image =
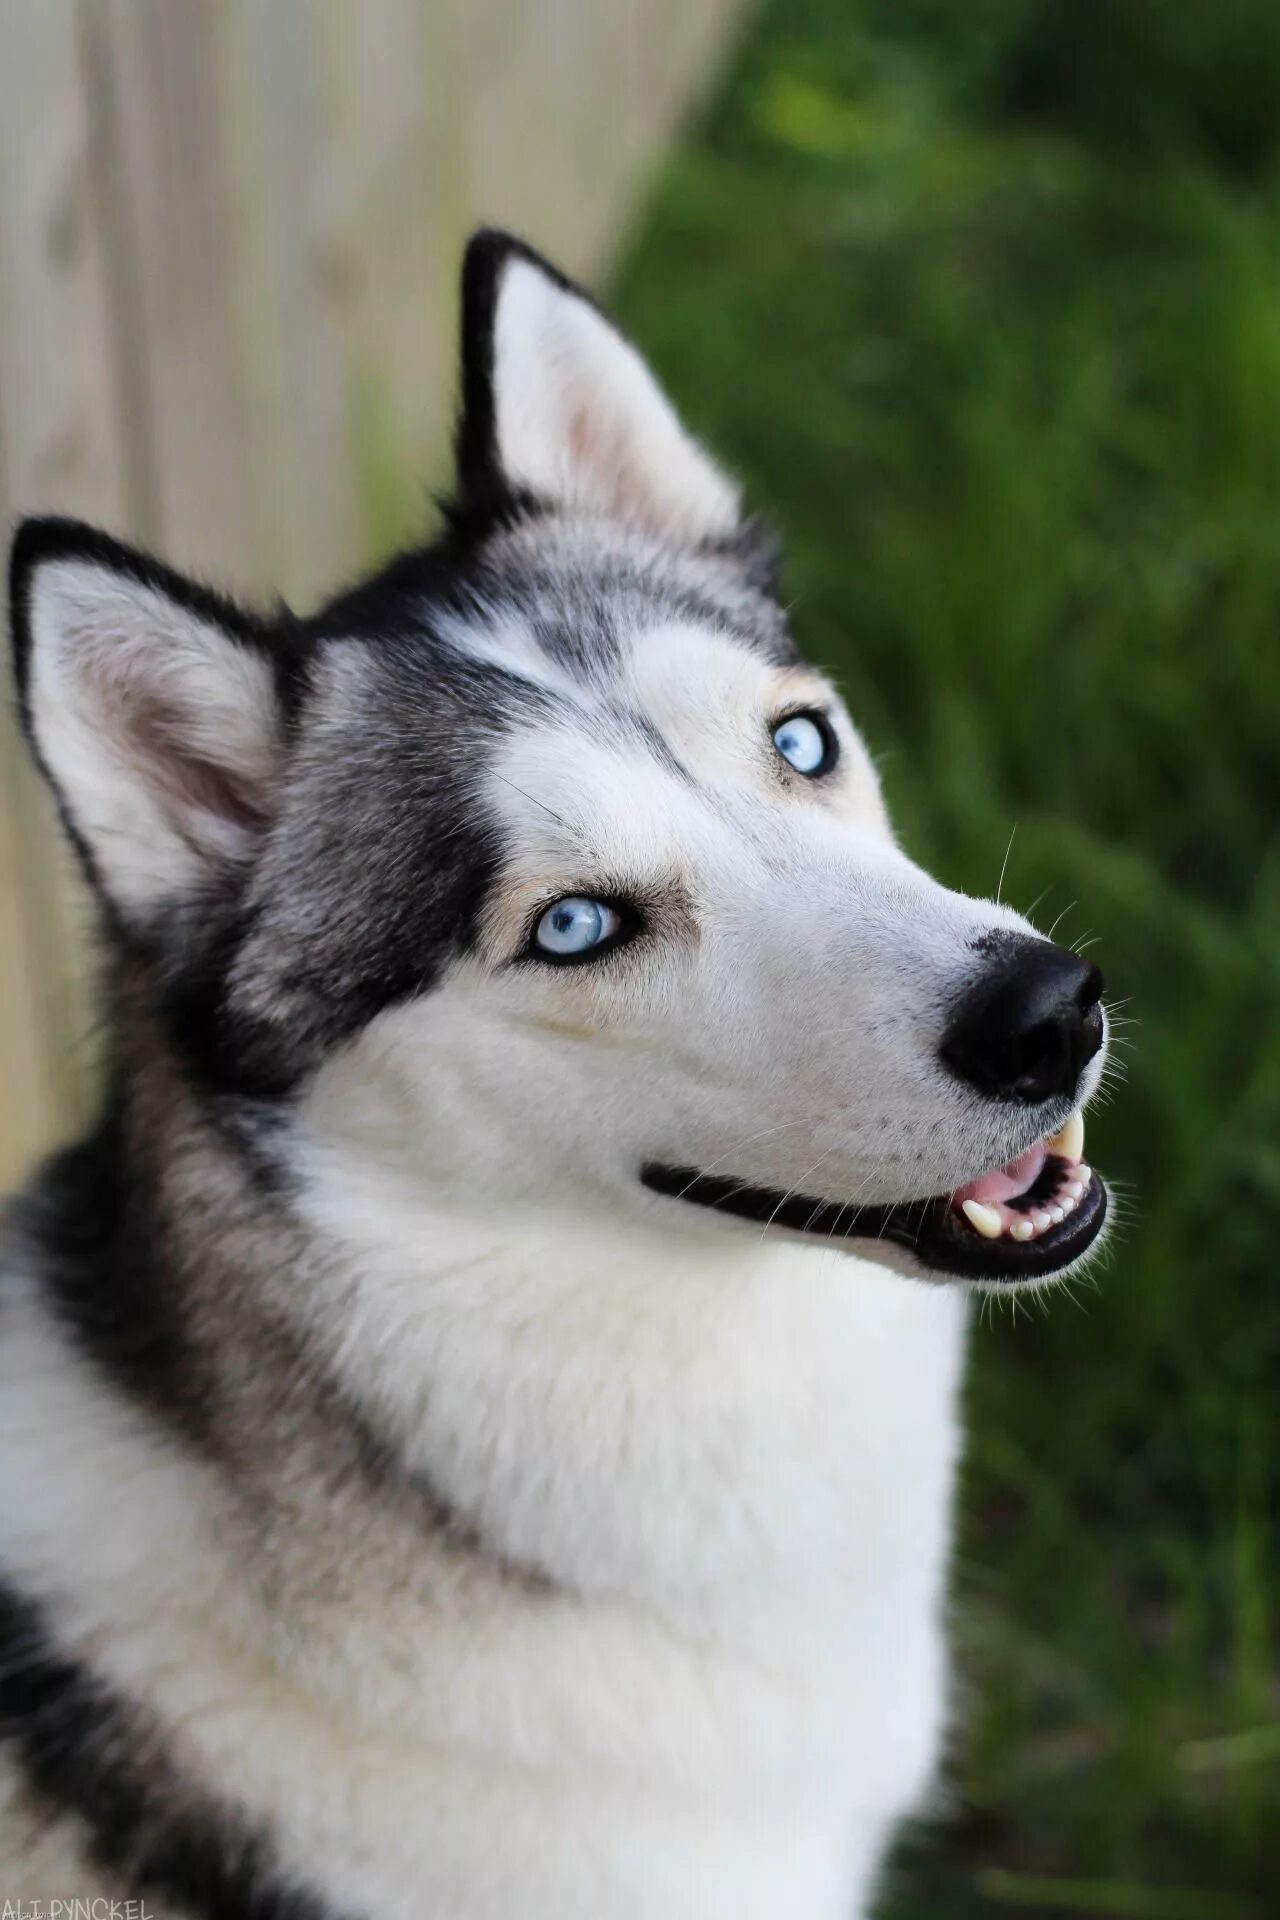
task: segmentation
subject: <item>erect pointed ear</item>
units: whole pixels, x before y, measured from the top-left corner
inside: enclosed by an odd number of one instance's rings
[[[471,239],[464,263],[462,313],[463,392],[458,444],[459,482],[464,501],[483,506],[526,495],[556,507],[608,515],[689,544],[728,539],[739,526],[739,493],[685,429],[643,360],[586,295],[531,250],[507,235],[483,230]]]
[[[9,591],[22,722],[94,885],[126,927],[143,927],[164,906],[252,856],[269,815],[282,747],[282,717],[271,656],[262,633],[237,609],[147,558],[76,522],[37,518],[21,524],[13,545]]]

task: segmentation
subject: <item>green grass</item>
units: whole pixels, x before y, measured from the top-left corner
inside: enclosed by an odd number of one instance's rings
[[[1280,1320],[1280,9],[1259,0],[972,0],[781,0],[756,20],[716,107],[667,171],[615,299],[691,418],[781,521],[800,641],[836,671],[876,752],[906,845],[952,884],[991,893],[1010,841],[1005,895],[1093,950],[1126,1017],[1128,1080],[1089,1125],[1089,1152],[1128,1196],[1126,1229],[1098,1286],[975,1329],[955,1608],[964,1700],[953,1753],[951,1812],[900,1849],[883,1911],[898,1920],[1094,1913],[1181,1920],[1264,1920],[1280,1891],[1280,1530],[1276,1510]]]

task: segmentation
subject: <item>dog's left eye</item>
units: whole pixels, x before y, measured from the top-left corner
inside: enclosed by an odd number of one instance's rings
[[[616,908],[603,901],[585,896],[566,896],[548,907],[538,921],[533,934],[533,946],[540,955],[554,961],[572,961],[588,957],[613,940],[623,929],[623,916]]]
[[[779,723],[773,730],[773,742],[780,756],[798,772],[808,777],[815,777],[827,773],[835,764],[838,754],[838,742],[826,716],[818,711],[795,713]]]

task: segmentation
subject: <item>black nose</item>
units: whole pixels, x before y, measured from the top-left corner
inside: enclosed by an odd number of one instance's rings
[[[1014,936],[988,948],[996,957],[980,981],[962,1000],[941,1047],[942,1058],[951,1071],[989,1097],[1035,1103],[1075,1092],[1082,1070],[1101,1045],[1104,1030],[1100,1002],[1104,983],[1097,967],[1043,940]]]

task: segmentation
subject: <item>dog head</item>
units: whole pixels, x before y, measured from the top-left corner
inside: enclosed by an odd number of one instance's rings
[[[1106,1191],[1082,1163],[1081,1108],[1099,1081],[1105,1035],[1097,970],[1045,941],[1011,909],[946,891],[895,845],[869,756],[834,686],[797,656],[775,588],[771,543],[742,513],[736,489],[683,428],[640,357],[585,295],[513,240],[480,234],[465,263],[458,487],[444,534],[306,619],[254,617],[101,535],[64,521],[28,521],[15,541],[12,592],[22,715],[128,971],[143,983],[187,1072],[230,1114],[280,1115],[294,1174],[305,1183],[344,1155],[460,1214],[601,1215],[690,1234],[802,1236],[920,1273],[1014,1282],[1067,1269],[1096,1240]]]

